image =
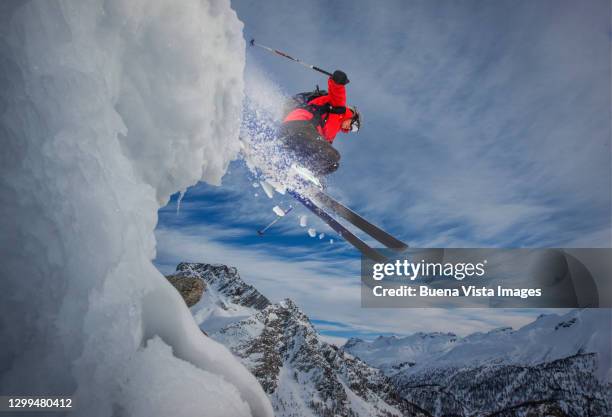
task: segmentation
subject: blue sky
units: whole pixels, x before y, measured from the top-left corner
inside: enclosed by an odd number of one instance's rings
[[[348,97],[364,113],[364,128],[356,135],[339,135],[334,144],[342,154],[341,169],[330,177],[329,193],[415,247],[611,247],[610,53],[610,3],[606,1],[451,1],[360,1],[312,2],[238,0],[231,3],[245,26],[244,35],[330,70],[341,68],[349,74]],[[261,239],[254,231],[275,217],[270,209],[277,204],[286,207],[294,203],[281,195],[270,201],[253,182],[243,162],[235,161],[219,187],[200,184],[188,190],[177,215],[176,196],[159,214],[157,264],[162,271],[171,272],[178,261],[222,262],[237,266],[242,276],[275,301],[287,297],[294,299],[326,335],[343,337],[436,330],[462,333],[528,322],[540,311],[522,310],[388,310],[359,308],[359,259],[355,251],[309,215],[310,225],[327,234],[326,239],[309,239],[297,218],[306,211],[299,207]],[[290,94],[327,82],[320,75],[257,49],[247,49],[247,94],[267,95],[270,89]]]

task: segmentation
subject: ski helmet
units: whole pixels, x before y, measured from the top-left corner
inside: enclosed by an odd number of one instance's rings
[[[351,126],[350,131],[353,132],[358,132],[361,126],[361,116],[356,107],[354,106],[348,106],[351,111],[353,115],[351,119]]]

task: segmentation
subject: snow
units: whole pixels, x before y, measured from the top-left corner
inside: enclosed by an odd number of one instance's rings
[[[274,212],[277,216],[282,217],[285,215],[285,211],[277,205],[278,206],[274,206],[273,209]]]
[[[350,405],[349,407],[353,413],[358,416],[368,416],[379,415],[378,410],[382,409],[385,416],[391,416],[400,417],[404,415],[397,409],[387,404],[378,398],[374,400],[367,401],[355,394],[347,385],[345,381],[340,381],[347,396],[347,399]]]
[[[374,366],[379,367],[391,375],[399,370],[396,366],[405,363],[412,363],[411,368],[404,368],[403,372],[413,373],[420,372],[430,368],[473,366],[481,366],[488,363],[523,365],[534,365],[572,356],[580,352],[588,353],[593,352],[598,353],[598,379],[606,381],[612,380],[611,354],[610,349],[612,316],[610,309],[573,310],[562,316],[554,315],[542,315],[535,321],[517,330],[506,328],[495,329],[485,333],[474,333],[461,339],[452,333],[418,333],[404,337],[380,337],[370,342],[357,339],[350,339],[345,346],[345,350]]]
[[[271,199],[273,198],[274,191],[274,187],[267,182],[265,181],[261,181],[260,184],[266,195]]]
[[[610,360],[611,322],[611,311],[607,309],[584,309],[572,311],[563,316],[551,315],[543,317],[515,331],[502,331],[498,329],[485,333],[476,333],[461,340],[451,351],[439,358],[439,364],[444,365],[450,364],[495,361],[506,363],[531,365],[568,357],[580,352],[597,352],[599,361],[598,376],[601,380],[611,381],[612,377],[612,369]]]
[[[220,294],[214,289],[208,287],[200,301],[191,307],[191,311],[200,328],[204,330],[208,333],[217,331],[222,328],[232,323],[249,317],[256,313],[255,309],[228,302],[226,297]]]
[[[255,308],[246,306],[240,303],[241,300],[232,300],[227,295],[222,293],[222,288],[228,289],[223,285],[227,277],[217,277],[213,282],[206,280],[204,274],[200,273],[197,270],[188,275],[202,278],[206,284],[204,292],[200,300],[194,305],[190,309],[196,321],[200,328],[210,334],[216,332],[225,327],[233,323],[247,318],[254,315],[259,311]],[[241,279],[234,283],[239,288],[235,292],[245,296],[251,295],[251,291]]]
[[[309,407],[308,387],[296,380],[294,377],[295,370],[290,366],[285,365],[280,368],[278,378],[278,389],[271,395],[276,406],[277,412],[277,416],[291,416],[296,415],[302,417],[315,417],[319,416]]]
[[[350,339],[345,347],[347,351],[365,361],[369,364],[379,368],[387,372],[393,372],[393,366],[402,363],[429,363],[443,353],[448,351],[454,347],[457,340],[457,336],[451,333],[417,333],[412,335],[404,337],[390,336],[380,336],[370,342],[359,339]]]
[[[271,81],[268,75],[256,66],[250,66],[246,81],[246,99],[240,136],[241,150],[241,156],[254,177],[262,180],[270,186],[270,199],[274,191],[284,195],[288,189],[307,195],[313,184],[317,187],[322,187],[321,182],[314,174],[304,167],[297,164],[295,154],[287,150],[283,141],[279,137],[277,130],[287,111],[287,107],[290,103],[290,97],[276,84]]]
[[[292,300],[286,299],[276,304],[270,304],[250,317],[234,323],[214,332],[211,336],[230,348],[242,362],[255,372],[262,383],[266,384],[277,417],[313,416],[317,415],[398,416],[403,414],[394,406],[393,398],[387,395],[390,386],[381,386],[385,381],[379,372],[358,361],[337,354],[337,349],[326,344],[316,332],[309,319]],[[226,298],[224,305],[234,304],[230,299]],[[317,404],[320,408],[316,410],[313,404]]]
[[[338,336],[332,336],[324,334],[319,334],[319,338],[323,341],[331,345],[338,346],[336,347],[341,347],[347,342],[347,338]],[[348,352],[347,355],[349,355]]]
[[[147,383],[140,385],[132,384],[126,394],[129,399],[126,409],[126,415],[175,415],[175,408],[177,403],[182,404],[182,412],[186,415],[200,415],[202,411],[202,402],[206,403],[206,416],[249,415],[249,410],[247,404],[241,401],[231,402],[239,393],[235,388],[219,376],[200,369],[187,362],[173,360],[171,348],[157,336],[147,342],[145,351],[135,359],[132,371],[132,376]],[[152,363],[165,363],[165,367],[170,371],[162,377],[149,365]],[[207,384],[201,385],[202,380],[207,380]],[[157,395],[150,395],[151,391]],[[195,397],[199,401],[192,401]],[[147,401],[141,400],[147,397]]]
[[[0,99],[3,152],[0,167],[0,213],[4,287],[1,295],[0,336],[2,342],[0,391],[34,394],[73,394],[79,407],[76,415],[109,416],[120,413],[132,416],[185,416],[203,413],[208,416],[272,416],[271,405],[256,380],[223,346],[203,336],[182,299],[150,262],[155,255],[154,229],[158,210],[171,196],[200,180],[218,184],[228,164],[240,149],[238,137],[243,95],[244,43],[241,24],[226,0],[60,1],[39,2],[4,1],[0,18]]]
[[[301,178],[313,184],[319,188],[322,188],[322,185],[320,181],[312,171],[295,163],[291,165],[290,170],[295,174]]]

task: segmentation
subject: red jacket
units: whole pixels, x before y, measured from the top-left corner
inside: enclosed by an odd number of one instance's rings
[[[317,125],[316,127],[320,135],[326,139],[329,143],[333,142],[337,133],[341,130],[345,133],[349,131],[341,128],[341,125],[344,120],[352,118],[353,114],[351,110],[347,108],[343,114],[327,113],[321,117],[324,122],[323,126]],[[333,107],[346,107],[346,93],[345,86],[336,83],[330,77],[328,80],[328,94],[311,100],[308,104],[319,106],[329,103]],[[283,121],[284,122],[303,120],[313,120],[314,114],[306,109],[299,108],[290,112]]]

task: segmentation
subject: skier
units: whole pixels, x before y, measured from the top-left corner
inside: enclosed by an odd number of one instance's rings
[[[346,107],[346,92],[345,85],[350,82],[347,76],[343,71],[337,70],[328,78],[328,93],[318,91],[311,93],[304,93],[298,96],[306,97],[307,101],[292,109],[284,119],[279,131],[279,136],[287,149],[301,164],[316,174],[326,175],[335,171],[339,165],[340,153],[331,145],[339,131],[346,133],[359,131],[361,122],[359,112],[353,107]]]
[[[257,43],[252,38],[249,44],[297,63],[305,67],[328,76],[328,92],[317,89],[313,92],[299,94],[293,97],[290,109],[279,129],[279,137],[283,140],[286,150],[293,154],[303,166],[320,175],[328,174],[337,170],[340,154],[331,146],[339,130],[346,133],[359,131],[361,124],[360,113],[353,107],[346,108],[346,94],[345,87],[349,82],[347,75],[338,69],[333,74],[317,66],[308,64],[281,51]],[[329,209],[369,235],[391,250],[405,250],[409,246],[379,228],[328,195],[321,189],[314,189],[307,195],[296,189],[287,188],[287,193],[293,197],[326,223],[344,239],[355,247],[366,257],[377,262],[388,262],[387,256],[372,248],[340,223],[325,210]],[[278,221],[279,217],[257,233],[261,235],[272,225]]]

